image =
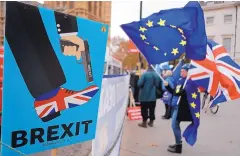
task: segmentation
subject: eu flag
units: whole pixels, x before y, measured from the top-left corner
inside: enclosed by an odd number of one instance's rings
[[[178,80],[179,80],[181,72],[182,67],[184,64],[183,60],[180,60],[180,61],[174,69],[173,72],[172,76],[176,83]]]
[[[168,61],[178,59],[185,51],[187,57],[194,60],[204,60],[206,53],[206,47],[207,41],[205,29],[205,24],[203,16],[203,12],[198,2],[190,2],[183,8],[164,10],[153,14],[146,18],[142,19],[139,21],[121,25],[121,27],[142,53],[150,64],[157,64]]]
[[[188,79],[185,89],[187,95],[189,106],[193,121],[185,130],[183,134],[183,136],[188,144],[192,145],[192,147],[195,143],[197,139],[198,128],[200,124],[200,92],[196,85],[195,84],[191,79]]]

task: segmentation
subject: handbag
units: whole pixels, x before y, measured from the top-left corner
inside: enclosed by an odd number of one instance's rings
[[[156,96],[157,99],[162,98],[164,93],[161,87],[160,85],[160,87],[156,87],[156,94],[155,92]]]

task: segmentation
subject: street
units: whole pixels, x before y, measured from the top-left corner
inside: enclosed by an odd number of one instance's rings
[[[202,110],[201,116],[201,120],[200,127],[198,133],[198,139],[196,144],[192,147],[186,143],[183,138],[183,151],[182,155],[185,156],[240,156],[240,134],[239,136],[240,129],[240,125],[239,121],[240,117],[240,100],[236,100],[236,101],[225,103],[220,106],[219,112],[215,115],[211,114],[210,109],[206,115]],[[154,128],[147,127],[147,129],[138,127],[137,124],[141,121],[130,121],[126,119],[124,127],[124,131],[122,143],[120,156],[164,156],[177,155],[168,152],[167,149],[168,145],[174,144],[174,138],[173,133],[171,127],[171,120],[162,120],[161,117],[164,111],[164,106],[162,102],[158,101],[156,109],[156,119]],[[182,132],[189,123],[181,123]]]

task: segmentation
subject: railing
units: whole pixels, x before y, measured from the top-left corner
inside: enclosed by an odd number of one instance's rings
[[[214,1],[214,4],[219,4],[224,3],[224,1]]]
[[[201,6],[204,6],[216,4],[221,4],[225,2],[223,1],[208,1],[206,2],[202,1],[200,2]]]

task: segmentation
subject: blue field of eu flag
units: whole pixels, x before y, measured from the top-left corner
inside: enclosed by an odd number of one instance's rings
[[[199,3],[197,2],[189,2],[185,7],[176,9],[164,10],[153,14],[148,17],[135,22],[130,23],[121,25],[121,27],[142,53],[150,64],[157,64],[165,62],[179,58],[182,54],[186,52],[186,57],[195,60],[201,60],[205,59],[206,55],[206,49],[207,39],[205,29],[205,25],[203,12]]]
[[[183,60],[180,60],[180,61],[176,66],[173,71],[173,72],[172,76],[176,83],[178,80],[179,80],[182,67],[184,64]]]
[[[185,130],[183,134],[183,136],[188,144],[192,145],[193,146],[197,140],[198,126],[199,128],[200,122],[200,92],[196,85],[194,83],[191,79],[189,79],[185,88],[186,94],[187,92],[187,97],[191,114],[192,116],[193,121]]]

